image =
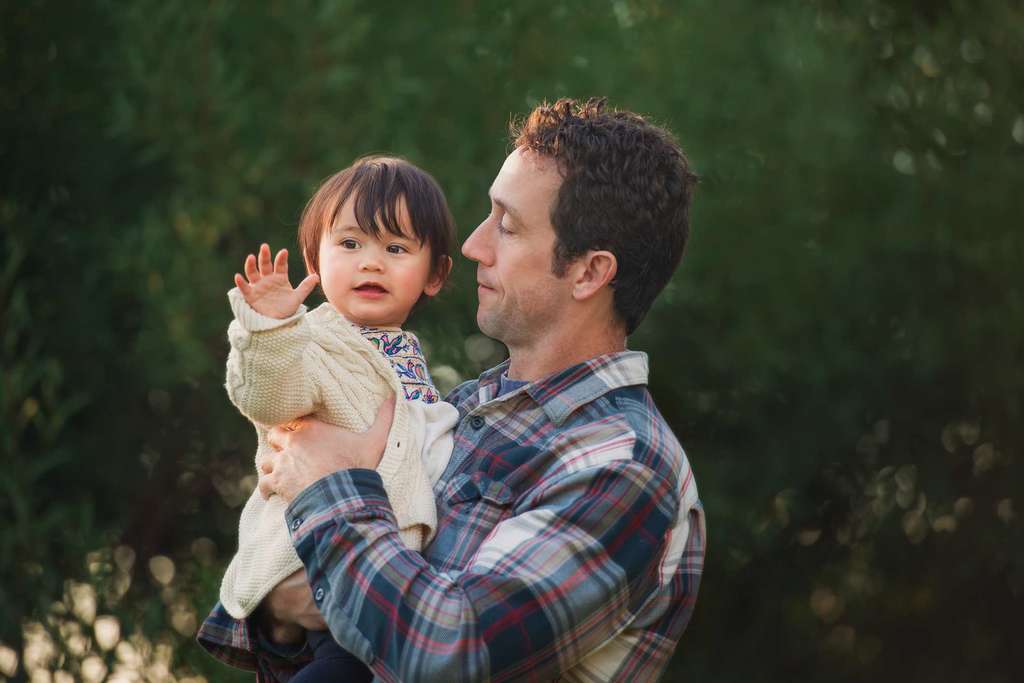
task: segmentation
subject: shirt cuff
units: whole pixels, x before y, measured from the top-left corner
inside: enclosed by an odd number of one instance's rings
[[[322,478],[299,493],[288,506],[285,515],[293,543],[297,545],[302,538],[323,524],[351,518],[357,512],[359,519],[366,519],[368,509],[379,511],[380,516],[394,518],[381,477],[374,469],[348,469],[335,472]]]

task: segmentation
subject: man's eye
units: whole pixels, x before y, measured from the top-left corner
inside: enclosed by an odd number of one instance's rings
[[[505,223],[506,212],[497,209],[492,212],[496,224],[496,228],[499,234],[506,234],[512,232],[510,228]]]
[[[391,244],[393,245],[388,245],[387,249],[388,253],[396,254],[405,253],[408,251],[404,246],[396,244]]]

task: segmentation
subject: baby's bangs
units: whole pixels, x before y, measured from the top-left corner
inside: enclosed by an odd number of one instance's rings
[[[382,229],[398,237],[410,237],[402,229],[400,209],[404,203],[413,235],[421,244],[426,240],[419,221],[414,220],[413,212],[408,199],[409,191],[405,177],[398,165],[385,161],[368,161],[357,167],[339,203],[339,211],[349,196],[355,196],[354,211],[356,221],[359,229],[379,239]]]

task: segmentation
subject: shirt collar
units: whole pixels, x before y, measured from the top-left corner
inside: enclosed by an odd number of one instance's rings
[[[602,355],[564,369],[497,398],[498,403],[525,391],[544,410],[550,420],[557,425],[578,409],[617,388],[648,384],[648,359],[646,353],[637,351],[624,351]],[[510,363],[507,361],[483,373],[479,378],[478,395],[481,403],[494,399],[498,391],[501,376]]]

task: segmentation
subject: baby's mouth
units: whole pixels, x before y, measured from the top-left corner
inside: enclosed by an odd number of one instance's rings
[[[385,288],[381,286],[376,284],[371,284],[370,283],[366,284],[360,285],[355,288],[355,291],[366,293],[371,293],[382,294],[388,292]]]

